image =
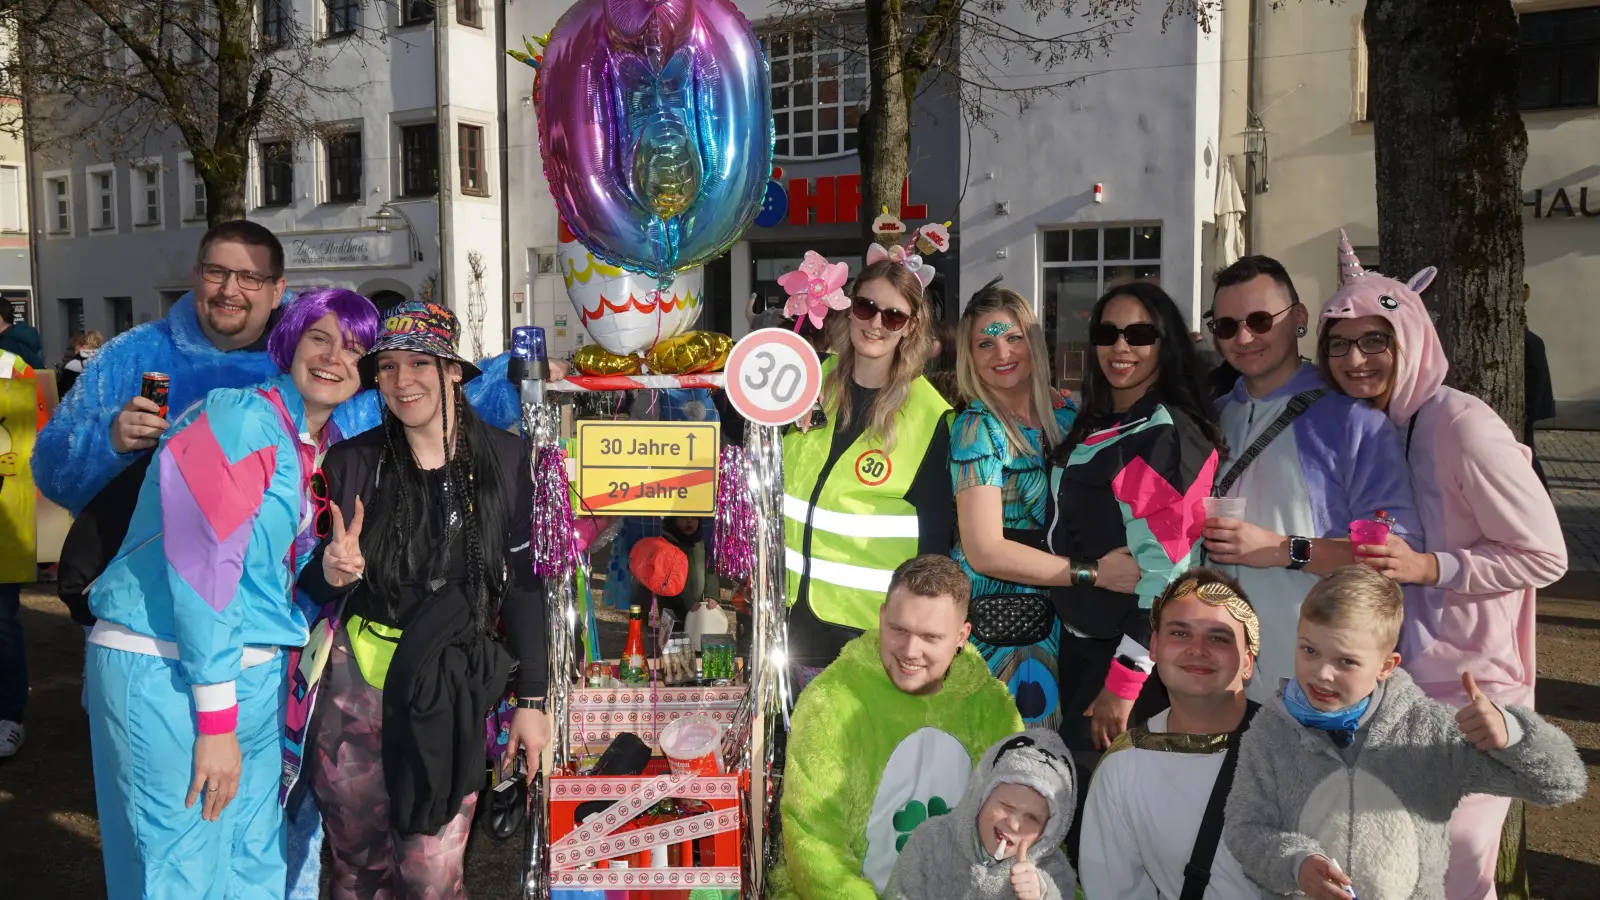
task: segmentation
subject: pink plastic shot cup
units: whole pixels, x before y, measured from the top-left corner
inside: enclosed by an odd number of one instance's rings
[[[1380,521],[1368,519],[1352,521],[1349,525],[1350,537],[1355,549],[1353,554],[1359,558],[1366,556],[1358,551],[1361,546],[1384,546],[1391,531],[1389,524]]]

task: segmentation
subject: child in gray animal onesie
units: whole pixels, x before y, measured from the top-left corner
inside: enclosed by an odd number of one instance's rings
[[[998,742],[984,753],[958,806],[950,813],[922,824],[911,834],[892,872],[884,897],[888,900],[1068,900],[1075,894],[1076,876],[1062,848],[1076,805],[1075,772],[1065,745],[1053,730],[1031,729]]]
[[[1370,568],[1356,564],[1319,581],[1300,607],[1295,680],[1285,680],[1242,740],[1237,773],[1226,809],[1224,839],[1245,873],[1273,895],[1300,892],[1315,900],[1444,900],[1451,814],[1464,796],[1475,793],[1510,797],[1555,806],[1581,798],[1586,788],[1586,772],[1570,738],[1525,707],[1500,708],[1478,690],[1469,671],[1461,675],[1471,703],[1457,712],[1424,696],[1398,664],[1397,641],[1405,604],[1400,587]]]

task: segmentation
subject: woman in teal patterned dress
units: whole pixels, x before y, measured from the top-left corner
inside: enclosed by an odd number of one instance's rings
[[[1047,594],[1051,587],[1071,584],[1070,561],[1045,551],[1046,463],[1050,449],[1059,444],[1077,416],[1073,405],[1050,385],[1043,333],[1027,301],[1016,292],[992,282],[972,297],[959,322],[957,337],[957,380],[961,397],[969,403],[951,428],[951,467],[961,541],[953,554],[972,580],[972,597],[996,594]],[[1055,621],[1048,639],[1025,647],[994,647],[973,639],[995,676],[1007,684],[1028,726],[1059,727],[1059,695],[1056,660],[1061,624]],[[1123,561],[1107,558],[1113,570]],[[1138,571],[1129,556],[1127,566]]]

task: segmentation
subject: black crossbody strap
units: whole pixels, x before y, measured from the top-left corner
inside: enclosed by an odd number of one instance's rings
[[[1327,392],[1323,387],[1300,393],[1291,399],[1285,409],[1257,438],[1236,461],[1219,482],[1215,483],[1212,496],[1224,497],[1238,479],[1264,450],[1304,412]]]
[[[1209,884],[1213,862],[1220,841],[1224,823],[1224,811],[1236,771],[1241,741],[1260,705],[1252,701],[1247,701],[1245,713],[1237,729],[1229,735],[1227,749],[1207,804],[1188,863],[1185,867],[1180,900],[1202,900]]]
[[[1409,462],[1409,455],[1417,424],[1417,415],[1415,412],[1410,419],[1407,430],[1405,446],[1405,458]]]

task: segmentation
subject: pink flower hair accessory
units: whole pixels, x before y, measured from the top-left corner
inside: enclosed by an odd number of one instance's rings
[[[789,294],[784,309],[785,316],[795,318],[795,332],[799,331],[808,316],[815,327],[821,328],[829,310],[845,310],[851,303],[842,289],[849,279],[848,265],[844,263],[831,263],[824,257],[813,251],[807,251],[799,268],[780,277],[777,283]]]

